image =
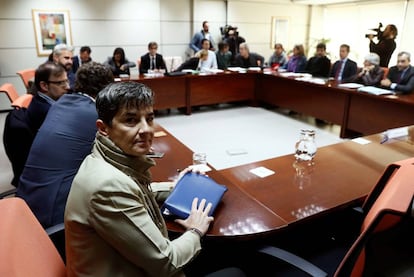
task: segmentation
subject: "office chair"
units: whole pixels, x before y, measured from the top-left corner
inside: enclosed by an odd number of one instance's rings
[[[32,83],[34,79],[35,73],[35,69],[34,69],[30,68],[32,69],[27,69],[21,70],[16,72],[16,74],[20,76],[27,91],[28,92],[30,91]]]
[[[47,233],[40,224],[27,205],[21,198],[13,197],[0,200],[0,216],[1,220],[0,229],[0,276],[36,276],[53,277],[66,276],[65,264]]]
[[[357,276],[414,276],[414,254],[412,250],[414,246],[414,208],[413,204],[414,194],[414,158],[409,158],[389,165],[364,202],[360,210],[364,216],[360,233],[342,260],[334,273],[334,277]],[[306,260],[280,248],[266,245],[258,249],[259,253],[271,256],[288,263],[312,276],[328,276],[328,273]]]
[[[11,104],[12,107],[17,108],[27,108],[30,104],[32,100],[33,96],[32,94],[24,94],[15,99]]]
[[[5,93],[9,99],[11,103],[16,100],[19,96],[19,95],[13,84],[9,83],[4,83],[0,88],[0,93]]]

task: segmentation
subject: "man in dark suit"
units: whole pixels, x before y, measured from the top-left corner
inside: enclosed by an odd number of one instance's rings
[[[397,94],[407,94],[413,92],[414,88],[414,68],[410,64],[410,53],[402,51],[398,54],[397,65],[390,68],[388,73],[387,78],[381,81],[381,85],[392,90],[396,91]]]
[[[326,56],[326,47],[325,43],[319,43],[316,47],[316,51],[315,56],[311,57],[307,62],[305,71],[311,74],[315,77],[328,77],[330,71],[331,63],[330,59]]]
[[[330,77],[336,78],[335,79],[335,80],[342,83],[349,82],[353,79],[354,76],[357,72],[357,63],[348,58],[348,55],[350,51],[350,47],[346,44],[341,44],[340,49],[339,56],[340,54],[340,60],[336,61],[334,64],[330,73]]]
[[[82,46],[80,49],[79,55],[73,57],[72,60],[73,63],[72,68],[73,73],[76,73],[78,69],[82,64],[92,61],[92,59],[90,55],[91,53],[91,48],[88,46]]]
[[[42,226],[46,228],[63,222],[64,212],[67,197],[74,177],[82,161],[91,151],[93,142],[97,131],[96,126],[97,115],[95,103],[95,98],[99,91],[113,81],[112,71],[104,65],[94,62],[89,62],[79,68],[75,87],[76,93],[66,93],[55,103],[51,106],[47,115],[34,140],[21,176],[16,195],[24,199],[38,219]]]
[[[149,70],[159,71],[161,69],[167,71],[163,56],[157,53],[158,45],[156,42],[150,42],[148,45],[148,53],[142,56],[141,55],[140,62],[139,71],[141,74],[144,73],[148,73],[148,69]]]
[[[69,84],[65,69],[61,66],[52,62],[46,62],[36,69],[34,82],[36,90],[28,108],[18,108],[14,109],[7,115],[4,128],[3,141],[6,153],[12,165],[13,172],[14,176],[11,182],[13,186],[18,186],[19,179],[25,164],[33,141],[48,112],[51,105],[64,94],[69,90]]]

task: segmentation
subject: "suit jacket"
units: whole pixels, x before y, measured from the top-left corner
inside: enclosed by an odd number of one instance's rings
[[[186,69],[197,70],[199,64],[199,60],[201,60],[197,57],[193,57],[189,59],[181,64],[175,71],[180,71]]]
[[[398,80],[400,75],[400,71],[399,73],[397,66],[394,66],[389,69],[388,75],[388,79],[390,79],[392,83],[396,83],[397,85],[395,89],[394,89],[397,93],[406,94],[410,93],[414,91],[414,68],[410,65],[406,72],[401,80]]]
[[[201,249],[199,237],[191,232],[185,232],[178,238],[172,241],[165,237],[152,219],[147,209],[150,196],[145,196],[145,192],[141,188],[131,177],[105,160],[94,146],[92,153],[86,157],[74,179],[68,199],[65,215],[66,250],[68,277],[75,276],[135,276],[182,276],[181,268],[191,260]],[[149,167],[146,161],[135,159],[134,165],[143,169]]]
[[[234,63],[235,66],[246,68],[251,67],[263,67],[264,65],[264,57],[256,53],[251,52],[248,57],[249,58],[245,59],[239,54],[236,55]],[[260,65],[258,65],[258,61],[260,61]]]
[[[315,57],[310,58],[306,65],[306,67],[305,71],[308,73],[312,74],[312,76],[319,77],[329,77],[330,67],[331,67],[331,63],[330,59],[325,56],[321,57],[313,56]]]
[[[145,54],[146,55],[141,56],[141,60],[139,70],[140,73],[147,73],[150,68],[150,61],[151,61],[149,53]],[[163,56],[157,53],[156,56],[156,69],[163,69],[167,70],[163,57]]]
[[[97,113],[94,101],[88,97],[77,93],[63,95],[56,103],[52,105],[45,119],[34,140],[21,176],[17,191],[17,195],[25,200],[41,224],[46,228],[59,223],[63,223],[63,215],[68,194],[74,177],[83,159],[90,153],[96,132]]]
[[[14,109],[7,115],[4,128],[3,141],[6,153],[12,165],[13,172],[14,176],[11,182],[13,186],[18,186],[20,176],[22,172],[35,136],[43,122],[51,104],[37,94],[33,98],[28,108]]]
[[[354,77],[357,72],[357,66],[356,62],[353,61],[348,58],[345,63],[344,68],[342,73],[342,77],[341,82],[345,83],[346,82],[351,82],[354,78]],[[340,64],[340,60],[339,60],[335,62],[330,73],[330,77],[335,77],[336,72],[341,63]]]

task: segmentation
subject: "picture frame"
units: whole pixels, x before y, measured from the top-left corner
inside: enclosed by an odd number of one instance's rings
[[[35,35],[37,52],[38,56],[48,56],[52,52],[55,45],[61,43],[63,43],[69,46],[73,46],[72,39],[70,21],[70,15],[68,10],[39,10],[33,9],[32,13]]]
[[[270,48],[273,49],[276,42],[277,43],[281,43],[284,45],[289,45],[289,18],[287,17],[272,16],[271,19],[271,31]]]

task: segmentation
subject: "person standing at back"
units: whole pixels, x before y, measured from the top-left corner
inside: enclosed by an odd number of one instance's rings
[[[35,78],[34,83],[36,90],[28,108],[14,108],[6,117],[3,137],[3,141],[6,153],[11,162],[14,176],[11,182],[13,186],[18,186],[20,176],[22,172],[28,156],[32,143],[48,112],[50,107],[64,94],[69,90],[69,84],[65,69],[60,65],[50,62],[46,62],[38,67],[35,72]]]
[[[161,69],[166,70],[166,66],[162,55],[157,53],[158,48],[158,44],[155,42],[150,42],[148,45],[148,53],[147,53],[140,58],[139,72],[142,73],[148,73],[148,69],[149,70],[159,71]]]
[[[63,223],[63,216],[67,198],[73,179],[83,159],[90,153],[96,132],[96,124],[97,114],[95,104],[95,97],[100,90],[113,81],[113,76],[111,71],[103,65],[95,62],[89,62],[79,67],[75,88],[77,92],[65,94],[51,107],[41,127],[34,140],[21,176],[16,195],[24,199],[44,228]]]
[[[396,44],[395,40],[398,34],[398,31],[396,26],[392,24],[388,24],[382,33],[381,31],[378,35],[378,41],[376,44],[373,40],[374,36],[372,35],[367,35],[370,40],[369,48],[371,52],[377,53],[380,57],[380,67],[388,67],[391,57],[393,53],[396,48]]]
[[[210,46],[208,50],[215,51],[214,45],[214,41],[213,37],[209,31],[209,25],[208,21],[203,21],[202,26],[202,30],[199,32],[195,33],[189,45],[190,47],[194,52],[195,53],[199,52],[202,48],[202,39],[206,39],[210,41]]]
[[[414,92],[414,68],[410,65],[410,61],[411,57],[410,53],[403,51],[398,54],[397,65],[390,68],[388,73],[387,78],[381,81],[381,85],[394,91],[399,94],[406,94]]]
[[[357,63],[348,58],[349,53],[350,49],[349,45],[345,44],[340,45],[339,57],[340,55],[340,60],[336,61],[333,65],[330,73],[330,77],[334,78],[337,82],[342,83],[344,83],[352,81],[357,72]]]

